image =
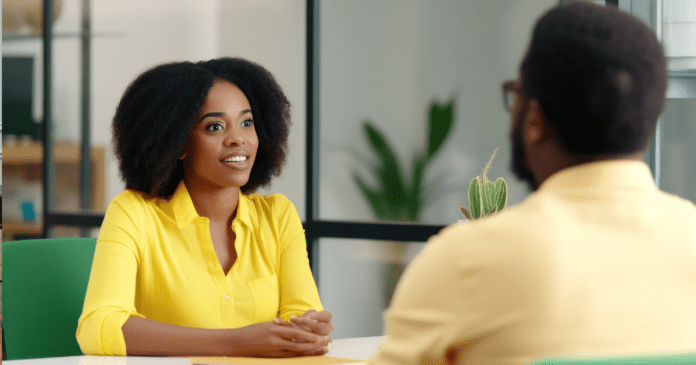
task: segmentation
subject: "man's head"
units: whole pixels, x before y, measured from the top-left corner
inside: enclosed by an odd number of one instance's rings
[[[534,189],[549,175],[536,170],[557,170],[579,163],[601,159],[642,155],[652,138],[658,118],[663,108],[666,86],[666,69],[663,49],[653,32],[641,21],[611,6],[605,7],[582,1],[578,1],[554,7],[536,22],[529,47],[520,67],[520,78],[516,83],[518,97],[513,113],[513,153],[513,170],[523,181],[535,176],[530,183]],[[541,121],[529,120],[540,117]]]

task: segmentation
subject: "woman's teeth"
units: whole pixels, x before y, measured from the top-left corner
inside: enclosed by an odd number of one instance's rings
[[[222,160],[225,162],[239,162],[244,161],[248,158],[245,156],[234,156],[236,157],[229,158]]]

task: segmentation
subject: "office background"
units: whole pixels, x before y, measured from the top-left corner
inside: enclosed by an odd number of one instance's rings
[[[374,161],[361,124],[367,119],[384,132],[408,176],[413,156],[425,148],[428,106],[454,100],[454,127],[425,174],[428,184],[438,182],[445,193],[422,210],[421,223],[435,228],[462,219],[457,207],[465,205],[468,182],[481,171],[495,147],[501,147],[488,176],[506,178],[510,189],[509,204],[521,202],[529,191],[509,173],[508,116],[501,104],[500,83],[515,77],[535,19],[558,0],[463,1],[387,0],[255,1],[249,0],[91,1],[92,21],[90,95],[91,145],[105,149],[103,206],[124,189],[111,148],[111,119],[120,97],[130,81],[149,67],[169,61],[206,59],[223,56],[241,56],[262,64],[276,75],[293,105],[293,126],[290,137],[290,152],[284,174],[263,192],[282,192],[294,202],[301,217],[307,217],[307,123],[310,118],[314,131],[316,195],[311,219],[356,222],[377,220],[352,177],[356,171],[374,185],[364,161]],[[334,314],[335,338],[377,335],[383,331],[382,312],[388,303],[394,278],[388,278],[417,254],[424,242],[319,237],[313,247],[314,268],[324,306]],[[696,190],[690,182],[696,178],[692,160],[696,155],[696,89],[691,74],[675,70],[696,69],[689,61],[696,53],[687,43],[667,47],[675,72],[661,129],[661,180],[663,189],[696,201]],[[54,140],[80,144],[81,83],[80,44],[81,1],[64,0],[53,33],[65,35],[53,39],[53,106]],[[696,39],[696,12],[687,1],[620,1],[624,9],[661,6],[665,37]],[[2,44],[3,56],[34,56],[32,117],[41,121],[42,39],[4,39]],[[77,212],[79,191],[64,186],[78,186],[76,172],[60,177],[61,171],[78,171],[61,165],[57,172],[56,194],[55,209]],[[13,190],[41,208],[40,191],[29,179],[36,174],[9,174],[3,165],[4,203]],[[73,227],[55,227],[50,235],[97,235],[98,229],[80,230]],[[4,218],[14,208],[4,204]],[[307,67],[308,58],[312,57],[316,68]],[[308,35],[308,19],[314,32]],[[308,94],[308,79],[314,82]]]

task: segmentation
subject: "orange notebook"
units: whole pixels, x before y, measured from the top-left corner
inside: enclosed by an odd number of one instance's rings
[[[237,365],[263,365],[280,364],[297,365],[301,364],[312,365],[322,365],[355,364],[366,363],[360,360],[323,356],[304,356],[306,357],[282,358],[259,358],[237,357],[196,357],[190,359],[190,365],[226,365],[230,364]]]

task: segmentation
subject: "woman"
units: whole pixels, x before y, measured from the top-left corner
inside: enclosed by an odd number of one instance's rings
[[[264,196],[251,194],[259,187],[269,184],[272,175],[278,175],[285,160],[290,121],[289,102],[271,74],[259,65],[242,59],[226,58],[196,63],[184,62],[161,65],[143,73],[128,87],[117,108],[113,123],[116,151],[127,190],[117,196],[109,205],[99,236],[83,311],[78,323],[77,338],[84,354],[186,356],[246,356],[281,357],[324,354],[330,342],[331,315],[322,308],[308,263],[305,238],[299,217],[292,203],[281,194]]]

